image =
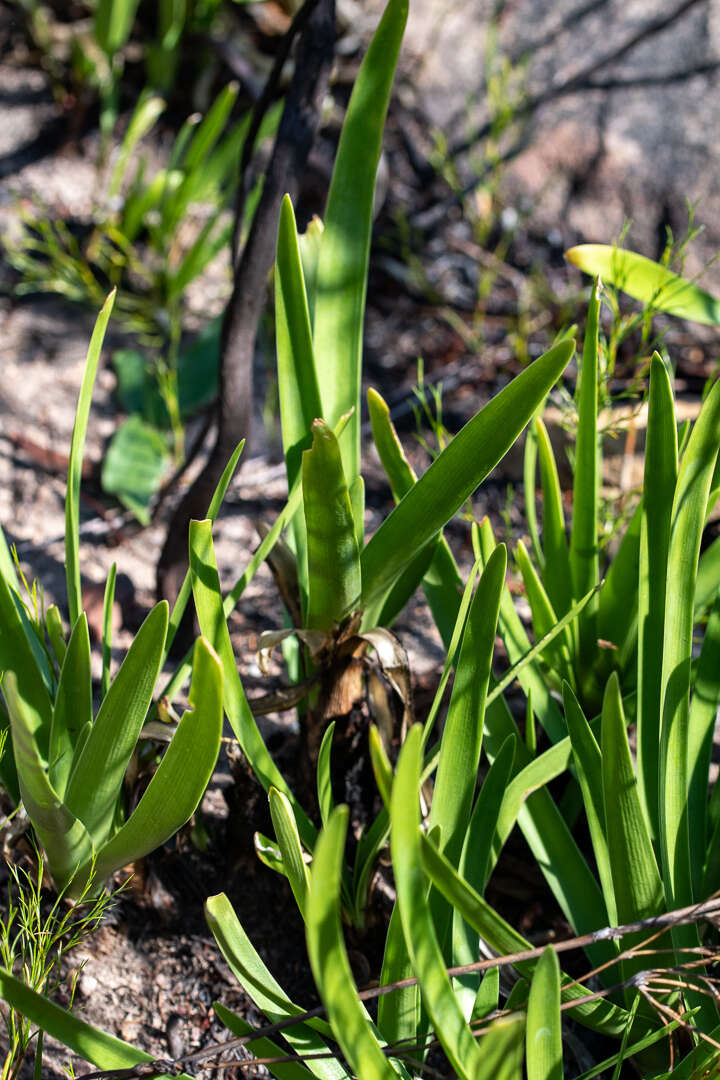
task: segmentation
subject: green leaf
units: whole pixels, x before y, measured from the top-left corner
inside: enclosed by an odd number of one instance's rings
[[[389,596],[378,622],[379,625],[390,625],[386,620],[386,609],[392,604],[395,589],[405,587],[405,597],[414,592],[418,566],[423,568],[422,588],[446,650],[449,646],[458,612],[462,585],[460,574],[446,539],[441,534],[434,549],[420,554],[399,579]],[[375,445],[389,481],[394,498],[398,503],[416,482],[416,476],[405,455],[390,417],[390,411],[384,399],[371,387],[367,394],[368,407]],[[397,603],[392,610],[402,610]],[[405,582],[406,574],[411,581]]]
[[[170,650],[182,618],[192,590],[192,574],[189,566],[170,614],[163,661],[163,666],[167,661]],[[231,456],[216,488],[208,508],[207,518],[212,524],[215,520],[222,504],[226,492],[233,477],[245,444],[245,440],[241,440]]]
[[[284,869],[300,912],[304,920],[306,913],[307,896],[309,885],[309,874],[305,861],[296,822],[288,799],[278,789],[271,787],[269,793],[269,806],[277,841],[282,857]]]
[[[480,1074],[482,1056],[458,1003],[445,968],[443,955],[435,933],[430,908],[425,896],[425,878],[421,856],[419,792],[422,757],[422,727],[416,724],[410,730],[399,756],[391,803],[391,850],[401,919],[408,951],[421,988],[423,1002],[439,1039],[457,1075],[468,1079]]]
[[[534,635],[537,642],[549,634],[558,623],[561,615],[556,613],[550,598],[531,561],[523,541],[518,540],[516,556],[527,598],[531,611]],[[566,628],[559,637],[545,648],[545,660],[551,670],[559,668],[569,682],[574,683],[574,676],[569,647],[570,629]],[[546,556],[546,568],[549,563]]]
[[[659,799],[663,877],[667,901],[674,906],[693,902],[687,806],[690,779],[688,772],[688,737],[690,673],[694,611],[694,591],[700,545],[709,492],[720,443],[720,383],[716,383],[706,398],[685,449],[680,466],[673,505],[668,561],[662,672],[660,783]]]
[[[66,653],[67,645],[62,620],[59,609],[56,605],[52,604],[47,608],[45,620],[45,628],[50,645],[57,664],[61,667]]]
[[[531,949],[530,943],[512,928],[455,870],[427,837],[421,837],[421,850],[423,865],[432,882],[484,941],[500,955],[526,951]],[[574,1016],[589,1028],[611,1035],[621,1033],[627,1024],[627,1012],[602,998],[586,1001],[586,990],[569,976],[563,976],[562,997],[564,1001],[578,1001],[573,1010]],[[529,977],[537,965],[537,960],[517,960],[513,965],[518,972]]]
[[[459,869],[468,882],[481,896],[484,892],[490,873],[493,842],[505,793],[511,780],[516,739],[508,735],[491,765],[478,795],[465,837]]]
[[[573,592],[576,599],[587,594],[599,581],[598,539],[599,489],[600,481],[599,444],[597,432],[598,390],[598,328],[600,305],[600,283],[596,279],[591,292],[582,359],[579,367],[577,392],[578,418],[573,485],[573,502],[569,557]],[[596,622],[597,600],[584,612],[578,623],[579,655],[582,668],[592,663],[597,647],[597,631]]]
[[[398,1075],[383,1052],[368,1015],[358,997],[341,930],[339,903],[343,854],[349,811],[345,805],[334,810],[326,826],[319,835],[314,854],[306,912],[307,949],[314,977],[334,1034],[353,1072],[367,1080],[390,1080]]]
[[[64,797],[73,759],[73,755],[79,731],[93,720],[90,644],[86,616],[82,613],[75,625],[65,655],[53,709],[48,759],[50,782],[60,797]]]
[[[108,691],[110,683],[110,675],[112,632],[112,619],[115,591],[117,565],[113,561],[108,576],[104,592],[102,634],[102,663],[101,686],[101,698],[105,697]]]
[[[132,416],[117,428],[109,444],[103,463],[101,478],[103,491],[116,495],[120,502],[131,510],[141,524],[148,525],[150,521],[149,506],[153,497],[157,492],[167,471],[170,460],[166,439],[154,428],[145,423],[137,416]]]
[[[115,289],[106,300],[96,321],[88,350],[85,368],[73,428],[69,460],[65,509],[65,549],[66,579],[70,625],[74,626],[81,611],[82,603],[79,558],[79,507],[82,461],[94,383],[107,326],[115,299]],[[112,8],[112,2],[102,6]]]
[[[26,720],[30,725],[33,741],[37,743],[41,758],[47,758],[52,711],[52,704],[39,662],[39,658],[32,646],[33,631],[27,619],[22,618],[22,609],[15,593],[11,589],[4,576],[0,575],[0,672],[12,671],[16,675],[19,691],[23,698]]]
[[[8,586],[16,590],[19,588],[19,583],[13,557],[9,548],[7,542],[2,526],[0,526],[0,576],[3,576]]]
[[[542,578],[551,603],[558,616],[564,615],[571,605],[573,596],[569,549],[566,534],[562,495],[556,461],[548,433],[541,419],[536,419],[534,425],[538,447],[543,497],[543,524],[542,543],[544,560]]]
[[[503,799],[503,795],[511,776],[514,753],[514,742],[512,738],[508,738],[488,771],[475,804],[464,840],[458,872],[479,895],[483,895],[489,875],[492,843]],[[452,966],[459,966],[472,963],[478,958],[478,934],[463,918],[459,910],[454,910],[452,932]],[[479,985],[479,976],[474,973],[456,978],[453,983],[458,989],[458,996],[466,1015],[471,1005],[471,1017],[477,1017],[480,1006],[479,996],[491,970]]]
[[[349,494],[345,481],[338,442],[330,428],[321,419],[312,423],[313,448],[304,452],[302,460],[302,479],[308,553],[308,628],[328,632],[352,610],[360,593],[360,560]]]
[[[342,414],[354,410],[348,429],[340,441],[344,471],[349,486],[360,473],[360,392],[363,325],[376,173],[380,155],[383,131],[395,69],[408,12],[408,0],[389,0],[356,79],[342,130],[329,192],[318,262],[314,319],[315,356],[324,417],[333,426]]]
[[[563,343],[552,348],[518,376],[465,425],[381,525],[362,552],[362,606],[366,606],[385,592],[422,547],[438,533],[503,456],[518,436],[540,402],[565,368],[572,354],[573,344]]]
[[[509,591],[506,587],[501,598],[499,623],[501,635],[506,647],[510,661],[517,673],[517,678],[526,696],[531,693],[535,712],[552,742],[565,738],[566,731],[561,712],[550,692],[545,675],[538,664],[530,663],[520,666],[520,661],[532,654],[533,648],[517,612]],[[474,535],[483,561],[487,561],[496,546],[490,521],[486,518]]]
[[[158,96],[145,92],[141,96],[136,105],[119,148],[107,188],[106,198],[110,203],[120,192],[130,158],[138,143],[153,126],[166,108],[166,102]]]
[[[523,1080],[523,1045],[524,1023],[522,1019],[503,1018],[494,1022],[481,1036],[480,1049],[483,1060],[483,1077],[491,1077],[495,1080]]]
[[[690,833],[691,854],[694,894],[698,896],[703,895],[702,877],[705,854],[705,839],[708,834],[708,804],[707,797],[714,730],[720,699],[720,596],[713,605],[706,628],[697,669],[695,675],[689,717],[688,746],[688,774],[691,782],[688,799],[688,813],[692,826]]]
[[[629,658],[628,653],[634,648],[636,641],[639,555],[642,507],[640,503],[630,521],[598,594],[598,610],[597,627],[598,637],[615,647],[608,649],[608,662],[613,666],[623,666]]]
[[[491,669],[501,592],[504,588],[507,559],[505,546],[501,544],[493,552],[481,576],[467,617],[442,739],[428,828],[441,827],[441,849],[454,865],[458,865],[471,813],[481,750],[486,696]]]
[[[544,568],[544,559],[537,520],[536,499],[536,480],[538,449],[537,440],[533,424],[528,429],[526,436],[523,459],[523,479],[525,514],[528,532],[531,540],[532,548],[538,566],[542,572]]]
[[[315,369],[312,334],[295,220],[290,198],[286,195],[283,201],[280,215],[275,273],[275,298],[278,382],[283,441],[289,490],[300,472],[302,451],[308,449],[312,443],[311,426],[314,420],[323,416]]]
[[[650,840],[647,823],[640,804],[628,741],[618,678],[614,672],[606,686],[602,716],[602,778],[605,813],[605,832],[614,887],[617,917],[621,924],[651,917],[660,911],[664,900],[662,883]]]
[[[75,872],[92,854],[92,842],[84,826],[63,802],[48,780],[44,763],[38,752],[32,726],[34,717],[24,701],[14,672],[6,670],[3,680],[4,697],[7,702],[12,734],[13,749],[22,801],[48,859],[48,867],[58,889],[64,889]]]
[[[199,638],[195,644],[193,678],[189,696],[190,709],[183,714],[173,737],[158,767],[132,815],[106,845],[100,849],[95,868],[98,880],[102,881],[115,870],[160,847],[188,821],[198,806],[213,773],[219,752],[223,718],[222,669],[219,659],[205,639]]]
[[[611,246],[595,244],[574,246],[565,253],[565,257],[586,273],[600,277],[656,311],[662,311],[703,324],[716,325],[720,323],[720,303],[713,297],[692,283],[673,273],[666,267],[636,253]]]
[[[651,838],[659,836],[658,794],[662,655],[665,611],[667,563],[669,546],[672,506],[677,476],[677,435],[672,389],[667,369],[656,352],[651,361],[641,529],[639,558],[637,744],[639,794],[650,826]]]
[[[150,706],[162,659],[168,618],[168,604],[161,600],[146,618],[134,640],[103,702],[82,750],[76,752],[65,798],[68,807],[84,824],[97,847],[104,843],[111,831],[118,797],[121,791],[125,772]]]
[[[528,1080],[563,1080],[562,1028],[560,1006],[560,971],[557,956],[554,950],[548,946],[543,953],[536,967],[531,984],[528,1001],[526,1035],[526,1063]]]
[[[213,1009],[219,1019],[235,1038],[253,1033],[253,1028],[249,1023],[216,1000],[213,1004]],[[307,1066],[299,1062],[286,1061],[265,1066],[277,1080],[306,1080],[310,1074]],[[282,1047],[268,1038],[263,1037],[251,1041],[246,1044],[246,1049],[256,1057],[260,1059],[267,1058],[281,1058],[287,1056],[287,1049]]]
[[[99,0],[95,7],[93,23],[94,35],[98,45],[111,59],[117,51],[125,45],[130,35],[138,6],[140,0]],[[76,618],[72,618],[73,624]]]
[[[192,521],[190,525],[190,564],[196,609],[201,630],[219,656],[223,667],[223,686],[224,708],[234,732],[255,775],[267,792],[272,785],[284,793],[292,805],[302,840],[309,850],[313,850],[316,830],[293,795],[266,747],[249,706],[237,669],[224,611],[212,538],[212,522],[206,520],[201,522]]]
[[[317,768],[317,781],[318,803],[322,825],[326,824],[334,805],[331,776],[331,759],[332,743],[335,727],[335,721],[332,721],[325,730],[318,755]],[[372,736],[373,727],[371,727],[370,732]]]
[[[271,1023],[278,1023],[290,1017],[301,1015],[305,1011],[287,996],[265,965],[244,931],[230,902],[224,893],[209,898],[205,904],[205,914],[208,925],[223,956],[243,988]],[[312,1019],[287,1028],[283,1032],[283,1037],[297,1054],[309,1054],[327,1052],[327,1044],[324,1039],[333,1037],[330,1027],[324,1020]],[[307,1066],[314,1075],[329,1080],[347,1076],[348,1072],[338,1061],[331,1058],[327,1060],[308,1060]]]
[[[611,925],[617,925],[618,921],[613,877],[607,837],[603,782],[602,753],[588,722],[570,687],[566,683],[563,688],[564,707],[577,775],[583,798],[587,822],[604,897]]]
[[[282,435],[289,491],[300,473],[302,452],[310,447],[312,442],[311,426],[314,420],[322,417],[322,407],[316,378],[311,325],[295,220],[290,197],[285,195],[280,214],[275,272],[275,305],[278,383]],[[303,612],[307,610],[307,547],[304,516],[296,513],[293,523],[299,582]]]

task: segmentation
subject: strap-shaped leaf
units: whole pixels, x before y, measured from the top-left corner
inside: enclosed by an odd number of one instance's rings
[[[600,305],[600,284],[597,279],[593,285],[590,298],[582,358],[579,366],[577,394],[578,422],[573,483],[573,502],[569,557],[574,598],[578,599],[597,585],[599,580],[598,542],[597,528],[599,503],[600,466],[599,462],[600,450],[597,432],[598,388],[598,329]],[[583,667],[592,663],[597,646],[596,612],[598,600],[594,600],[578,621],[578,634],[581,663]]]
[[[344,847],[349,811],[345,805],[334,810],[326,826],[319,835],[314,854],[306,912],[306,932],[308,953],[314,977],[327,1012],[333,1032],[354,1073],[368,1080],[390,1080],[399,1074],[384,1054],[368,1015],[358,996],[342,934],[339,901]]]
[[[103,702],[83,748],[73,765],[65,800],[69,809],[84,823],[97,849],[105,842],[111,829],[118,797],[121,791],[124,775],[152,700],[153,691],[159,674],[168,622],[168,604],[162,600],[147,616],[133,642]]]
[[[310,447],[312,441],[311,428],[313,421],[323,415],[316,375],[309,310],[294,214],[290,198],[285,195],[280,214],[275,272],[275,304],[278,383],[282,436],[289,491],[300,472],[302,452]],[[303,515],[296,515],[293,520],[299,579],[304,611],[307,603],[307,559]]]
[[[112,616],[115,592],[117,565],[113,561],[105,585],[103,605],[102,640],[102,658],[101,697],[106,697],[110,684],[110,673],[112,638]]]
[[[217,1001],[213,1001],[213,1009],[219,1019],[235,1038],[252,1034],[253,1028],[248,1022]],[[265,1066],[277,1080],[307,1080],[309,1073],[308,1067],[300,1062],[284,1061]],[[259,1059],[287,1057],[287,1049],[265,1037],[251,1040],[246,1044],[247,1050]]]
[[[190,563],[193,593],[201,631],[218,654],[223,668],[223,692],[225,712],[255,775],[267,792],[272,785],[283,792],[291,802],[303,843],[312,851],[316,834],[315,828],[293,795],[266,747],[249,706],[237,669],[225,616],[212,537],[212,522],[207,520],[200,522],[192,521],[190,525]]]
[[[192,591],[192,578],[189,566],[179,592],[170,614],[164,654],[163,665],[167,661],[169,653]],[[245,445],[244,438],[236,447],[226,466],[215,490],[208,509],[207,518],[211,523],[215,521]],[[171,691],[167,687],[165,692],[172,701]],[[254,570],[248,576],[248,581],[253,576]],[[184,664],[178,668],[178,673],[182,670]],[[186,659],[192,655],[188,652]]]
[[[319,751],[316,771],[318,802],[322,824],[325,825],[334,806],[331,776],[331,761],[332,743],[335,727],[335,721],[332,721],[325,730]]]
[[[598,594],[598,610],[597,627],[598,637],[614,646],[608,650],[608,667],[623,667],[632,657],[636,641],[639,552],[642,508],[640,503],[630,521]]]
[[[92,681],[90,657],[90,645],[86,616],[83,612],[74,626],[67,648],[62,668],[53,710],[49,752],[49,779],[60,797],[64,797],[79,732],[93,719],[92,706]]]
[[[313,420],[323,416],[316,376],[308,304],[294,213],[290,198],[287,194],[283,199],[279,221],[275,274],[276,340],[283,442],[288,474],[288,486],[291,487],[300,468],[300,452],[311,443],[310,428]]]
[[[483,895],[490,871],[492,842],[503,800],[503,795],[510,779],[514,754],[514,740],[508,738],[492,764],[484,780],[469,822],[464,841],[459,868],[459,872],[479,895]],[[454,910],[452,930],[452,966],[459,966],[471,963],[477,958],[478,946],[478,934],[464,919],[458,910]],[[457,991],[465,1016],[477,1017],[480,1004],[478,996],[487,977],[480,983],[477,973],[456,978],[454,985],[463,987]]]
[[[309,874],[304,858],[298,830],[289,800],[278,789],[271,787],[269,793],[269,806],[278,845],[282,856],[283,866],[301,915],[305,917],[306,906],[309,883]]]
[[[493,761],[481,787],[469,824],[463,847],[459,869],[468,882],[479,894],[483,894],[490,875],[493,844],[505,794],[511,781],[515,751],[515,737],[508,736]]]
[[[13,558],[1,525],[0,527],[0,576],[4,577],[7,584],[12,588],[17,590],[19,583]]]
[[[705,895],[702,891],[702,874],[705,855],[705,839],[708,833],[708,805],[709,773],[715,724],[720,702],[720,596],[713,605],[706,628],[694,681],[689,717],[688,746],[688,773],[690,780],[688,803],[688,815],[693,824],[690,834],[691,855],[694,895]]]
[[[537,519],[536,497],[537,491],[536,479],[538,450],[537,441],[534,425],[530,425],[527,431],[526,436],[523,457],[523,481],[525,514],[528,533],[530,537],[533,551],[537,564],[542,572],[544,566],[544,558]]]
[[[542,571],[542,579],[553,607],[559,616],[564,615],[571,605],[573,596],[569,549],[567,540],[561,488],[556,460],[547,430],[542,420],[538,418],[533,424],[537,440],[543,498],[543,518],[542,541],[544,561]]]
[[[329,427],[321,419],[312,423],[313,446],[302,455],[302,486],[307,539],[308,579],[308,603],[307,624],[309,628],[327,632],[352,610],[360,594],[360,560],[350,499],[343,470],[338,441]]]
[[[360,474],[360,402],[363,325],[376,173],[380,155],[383,129],[396,65],[408,12],[408,0],[389,0],[356,79],[343,126],[328,197],[318,263],[314,320],[315,357],[325,420],[333,426],[344,413],[354,410],[348,429],[341,439],[342,460],[348,485]]]
[[[557,956],[553,949],[549,947],[543,952],[533,975],[528,1002],[526,1028],[526,1067],[528,1080],[563,1080],[562,1028],[560,1006],[560,971]]]
[[[533,628],[536,641],[540,640],[557,625],[562,615],[555,611],[552,601],[531,561],[523,541],[519,539],[516,555],[532,616]],[[559,636],[545,649],[545,659],[552,670],[560,669],[568,681],[574,684],[574,675],[571,657],[571,627],[567,626]],[[546,569],[549,562],[546,556]]]
[[[423,865],[434,886],[441,891],[479,936],[501,955],[529,950],[533,947],[499,915],[457,872],[427,837],[421,837],[421,852]],[[574,1008],[574,1015],[586,1026],[609,1035],[615,1035],[623,1031],[627,1021],[627,1012],[603,999],[585,1000]],[[587,998],[586,991],[571,978],[565,975],[562,993],[563,1000],[570,1001]],[[535,969],[537,960],[519,960],[514,965],[517,971],[529,977]]]
[[[431,811],[429,817],[429,828],[441,826],[441,849],[454,865],[458,865],[471,813],[481,750],[486,696],[490,676],[501,593],[504,587],[507,559],[505,546],[501,544],[495,549],[482,573],[468,613],[442,738]]]
[[[303,1013],[303,1009],[288,997],[267,968],[247,936],[227,896],[221,893],[208,899],[205,904],[205,914],[208,925],[223,956],[243,988],[272,1024]],[[333,1036],[329,1025],[323,1019],[315,1018],[284,1029],[283,1036],[297,1054],[309,1054],[327,1051],[327,1045],[324,1039]],[[307,1066],[314,1075],[330,1080],[348,1075],[347,1071],[336,1059],[308,1061]]]
[[[710,487],[720,444],[720,383],[716,383],[706,398],[685,449],[680,466],[673,505],[668,564],[662,672],[660,787],[659,801],[663,876],[668,904],[692,903],[692,890],[687,806],[690,778],[688,774],[688,735],[690,670],[694,613],[694,592],[700,545]]]
[[[362,607],[383,594],[422,547],[431,540],[450,519],[506,453],[568,363],[573,351],[572,343],[564,342],[552,348],[518,376],[465,425],[385,520],[362,552]]]
[[[673,500],[677,475],[677,434],[672,388],[666,367],[656,352],[651,361],[639,562],[638,617],[638,693],[637,700],[638,780],[640,798],[648,819],[652,839],[659,836],[658,786],[660,733],[661,673],[665,611],[667,565]]]
[[[563,687],[563,702],[576,771],[582,794],[591,841],[611,925],[616,925],[618,921],[611,864],[606,833],[603,785],[602,754],[592,730],[571,688],[566,683]]]
[[[73,428],[69,460],[65,509],[65,548],[66,580],[70,625],[74,626],[79,616],[82,604],[79,557],[79,504],[83,454],[94,384],[107,326],[115,299],[114,289],[105,301],[96,321],[89,346]],[[102,5],[106,8],[119,7],[111,3]]]
[[[2,575],[0,575],[0,672],[14,671],[24,704],[26,720],[41,757],[45,760],[48,751],[52,709],[51,701],[37,656],[31,641],[32,629],[27,619],[22,619],[19,603]]]
[[[650,917],[658,913],[663,903],[663,887],[649,836],[648,827],[640,805],[627,735],[618,676],[613,672],[605,691],[602,716],[602,775],[605,815],[605,831],[615,894],[617,917],[621,924]]]
[[[574,247],[565,252],[565,257],[586,273],[600,277],[655,310],[661,311],[704,324],[715,325],[720,324],[720,304],[715,298],[689,281],[675,274],[666,267],[634,252],[607,245],[587,244]]]
[[[67,644],[61,616],[58,606],[53,604],[47,608],[45,620],[45,627],[48,639],[57,664],[61,667],[64,660]]]
[[[467,1080],[480,1074],[482,1056],[453,991],[433,924],[430,907],[425,897],[425,874],[421,857],[421,844],[419,794],[422,759],[422,726],[416,725],[410,730],[399,756],[391,803],[391,850],[400,912],[406,943],[421,990],[423,1002],[439,1039],[456,1072]]]
[[[219,752],[223,717],[222,667],[216,654],[205,640],[200,637],[195,646],[192,684],[189,696],[190,709],[184,713],[160,764],[132,815],[98,854],[96,872],[99,880],[103,880],[115,870],[161,846],[187,822],[196,809],[212,776]]]
[[[59,890],[65,888],[79,866],[83,865],[92,853],[91,840],[85,828],[62,801],[48,779],[43,761],[38,752],[33,730],[33,714],[23,698],[15,673],[9,671],[4,674],[3,687],[9,714],[20,793],[24,806],[47,856],[49,870]]]

